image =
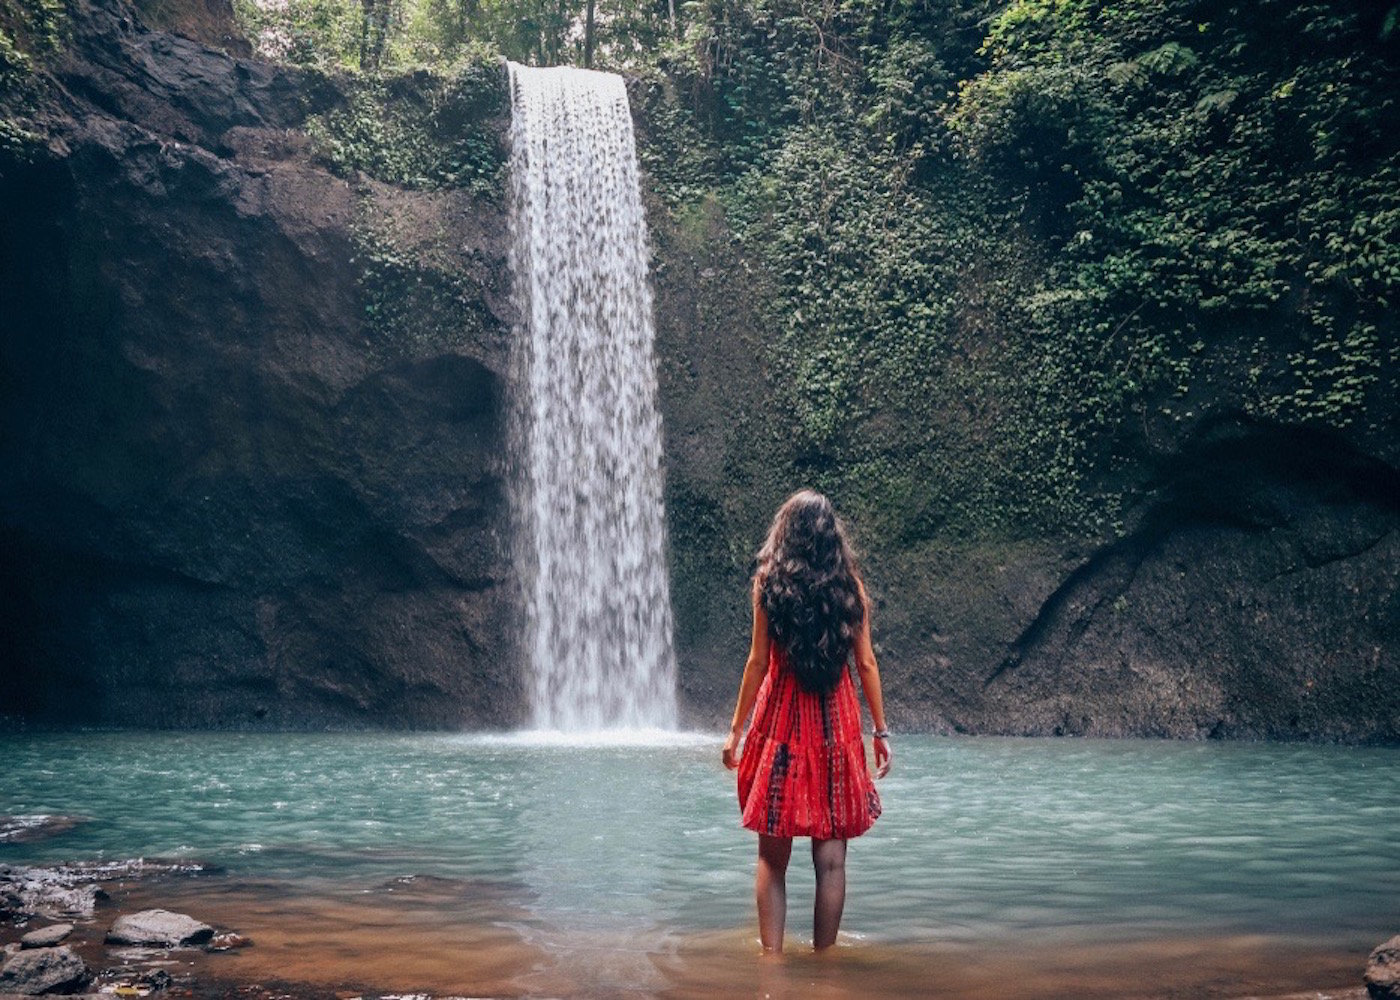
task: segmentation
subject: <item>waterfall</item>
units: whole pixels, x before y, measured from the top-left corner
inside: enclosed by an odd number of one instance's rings
[[[652,298],[647,276],[648,247],[628,100],[621,76],[569,68],[538,69],[509,64],[512,99],[510,211],[512,230],[511,267],[519,324],[512,337],[510,426],[515,560],[524,595],[534,726],[543,729],[582,731],[621,728],[672,728],[676,725],[675,674],[662,493],[662,445],[653,344]]]

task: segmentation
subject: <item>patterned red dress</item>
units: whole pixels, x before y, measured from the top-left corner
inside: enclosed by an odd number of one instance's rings
[[[865,755],[860,710],[849,670],[843,670],[839,682],[830,692],[818,695],[802,688],[776,641],[770,645],[769,665],[757,696],[753,723],[746,737],[738,770],[738,794],[744,827],[770,836],[848,839],[866,833],[882,810]]]

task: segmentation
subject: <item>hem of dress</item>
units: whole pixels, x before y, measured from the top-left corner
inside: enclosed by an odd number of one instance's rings
[[[806,837],[825,840],[832,839],[848,840],[858,838],[870,830],[883,811],[877,807],[872,813],[866,813],[869,821],[863,826],[853,826],[848,829],[814,832],[811,828],[794,826],[790,828],[782,827],[776,831],[768,831],[765,824],[749,825],[740,817],[740,828],[765,836],[788,838]],[[864,735],[858,733],[843,741],[817,744],[785,744],[791,747],[801,747],[806,750],[821,749],[828,753],[846,751],[858,745],[861,758],[865,758]],[[774,739],[765,733],[750,734],[750,738],[757,734],[757,741],[751,746],[747,738],[742,752],[746,755],[752,750],[761,753],[761,748],[772,742],[780,744],[784,741]],[[868,764],[866,784],[868,792],[874,793],[873,778],[869,777]],[[741,814],[745,805],[741,800]]]
[[[846,840],[855,839],[863,835],[873,828],[875,820],[872,819],[871,823],[857,832],[834,831],[829,834],[821,832],[808,832],[800,829],[794,832],[769,832],[764,829],[741,823],[741,828],[760,835],[789,839],[804,837],[821,840]]]

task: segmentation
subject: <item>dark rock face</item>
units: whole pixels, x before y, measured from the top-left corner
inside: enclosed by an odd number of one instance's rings
[[[82,959],[66,946],[22,951],[6,962],[0,972],[0,993],[35,995],[50,993],[69,994],[78,992],[92,980],[92,974]]]
[[[988,699],[1007,730],[1031,734],[1124,735],[1392,741],[1400,737],[1400,695],[1393,680],[1400,670],[1395,643],[1400,617],[1400,474],[1324,435],[1228,423],[1204,434],[1172,464],[1167,482],[1130,535],[1097,551],[1056,589],[986,681]]]
[[[303,127],[308,115],[342,100],[332,80],[240,59],[141,26],[127,6],[101,0],[72,8],[73,46],[56,72],[63,106],[47,109],[48,153],[37,162],[0,169],[0,285],[6,289],[0,363],[4,431],[0,443],[0,629],[8,655],[0,686],[0,714],[41,723],[203,727],[441,726],[510,724],[521,709],[513,663],[501,472],[501,382],[505,337],[503,217],[499,208],[451,191],[432,195],[336,177],[314,160]],[[386,341],[367,323],[355,240],[366,209],[429,220],[445,234],[442,256],[474,293],[459,342]]]
[[[690,224],[678,224],[654,201],[646,207],[657,259],[652,274],[656,305],[658,376],[665,438],[667,519],[671,552],[671,584],[678,663],[678,696],[687,725],[712,726],[728,720],[747,649],[751,611],[747,587],[750,563],[784,488],[764,465],[767,388],[760,362],[763,331],[758,323],[758,291],[746,286],[745,262],[731,240],[719,205],[707,205]],[[730,551],[724,539],[738,535],[752,538],[753,551]]]

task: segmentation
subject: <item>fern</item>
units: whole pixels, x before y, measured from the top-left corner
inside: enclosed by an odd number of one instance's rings
[[[1197,67],[1199,58],[1192,49],[1176,42],[1167,42],[1161,46],[1139,57],[1137,61],[1147,72],[1167,76],[1177,76]]]

